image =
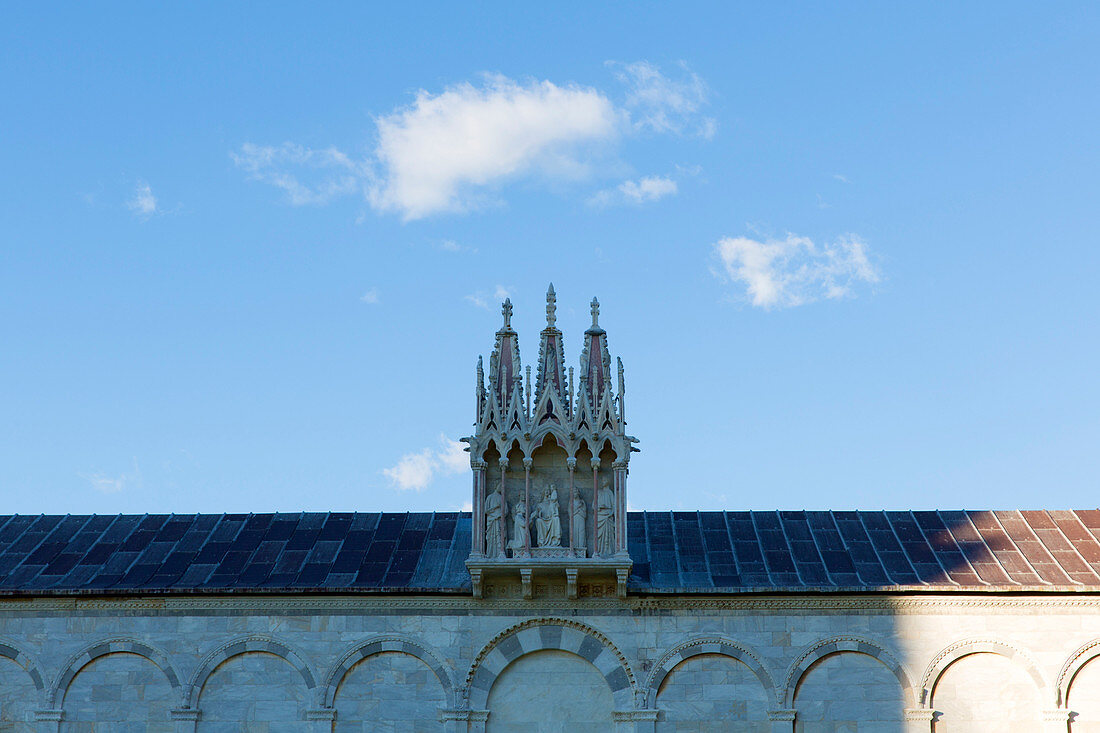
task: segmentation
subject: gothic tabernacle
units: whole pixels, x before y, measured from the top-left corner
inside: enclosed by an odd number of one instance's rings
[[[592,324],[585,332],[578,380],[571,366],[566,373],[562,333],[556,326],[556,296],[551,283],[546,296],[546,327],[541,331],[537,377],[532,385],[530,365],[523,374],[517,332],[511,327],[512,303],[506,299],[502,307],[503,322],[490,357],[488,385],[480,357],[477,369],[476,432],[468,441],[473,473],[473,524],[471,553],[466,565],[471,572],[475,597],[482,594],[484,583],[519,579],[524,597],[530,597],[534,577],[565,575],[569,597],[575,597],[578,577],[613,575],[623,596],[631,564],[626,542],[626,496],[629,459],[636,439],[626,434],[624,373],[621,360],[617,360],[617,394],[613,389],[610,357],[606,333],[599,325],[599,303],[594,297],[591,303]]]

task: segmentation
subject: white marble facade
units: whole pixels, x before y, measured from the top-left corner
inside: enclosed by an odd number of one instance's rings
[[[16,732],[135,731],[206,733],[244,731],[259,733],[341,731],[725,731],[833,733],[841,731],[1100,731],[1100,597],[1066,596],[991,596],[868,596],[740,598],[633,598],[549,603],[433,597],[246,597],[95,600],[49,599],[0,601],[0,729]]]

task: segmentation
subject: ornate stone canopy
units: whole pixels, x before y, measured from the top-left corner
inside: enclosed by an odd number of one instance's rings
[[[592,325],[585,331],[577,379],[573,367],[566,369],[562,333],[556,326],[556,294],[551,283],[546,296],[546,327],[541,331],[537,373],[532,384],[530,365],[524,373],[516,330],[511,327],[512,305],[509,298],[502,305],[503,324],[497,333],[486,382],[482,358],[477,367],[475,434],[468,439],[473,475],[473,526],[471,556],[467,565],[474,578],[474,594],[479,596],[484,573],[519,573],[526,596],[535,573],[565,573],[572,593],[580,573],[614,573],[623,593],[631,562],[626,547],[626,488],[629,459],[636,439],[626,434],[624,373],[621,360],[617,360],[617,392],[613,384],[606,330],[599,325],[599,301],[591,299]]]

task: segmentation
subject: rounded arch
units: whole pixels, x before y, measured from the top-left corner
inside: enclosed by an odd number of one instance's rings
[[[713,635],[694,637],[682,642],[665,653],[653,667],[648,675],[643,689],[646,707],[655,708],[657,694],[665,678],[682,662],[692,657],[704,654],[717,654],[735,659],[746,665],[758,679],[769,697],[774,697],[775,693],[774,681],[765,667],[760,655],[750,648],[727,638]]]
[[[194,708],[201,692],[211,674],[222,664],[232,658],[246,653],[265,653],[280,657],[299,672],[311,694],[317,686],[316,677],[302,656],[281,641],[266,635],[250,635],[234,639],[218,647],[204,657],[195,671],[183,693],[181,701],[183,708]]]
[[[494,636],[477,654],[466,676],[463,687],[463,693],[472,709],[484,709],[495,680],[511,662],[529,653],[544,650],[557,650],[569,652],[587,660],[601,672],[611,691],[614,703],[621,709],[631,706],[637,684],[635,676],[625,656],[609,639],[596,629],[578,621],[556,618],[535,618],[513,625]]]
[[[872,657],[883,663],[894,675],[901,686],[907,705],[911,705],[915,697],[911,676],[900,661],[891,652],[876,642],[862,637],[852,636],[836,636],[813,643],[802,651],[788,669],[784,680],[784,684],[776,698],[781,708],[793,708],[794,699],[798,686],[806,673],[815,663],[824,658],[842,653],[855,653]]]
[[[174,691],[178,692],[182,686],[179,676],[165,653],[146,643],[135,639],[122,637],[100,641],[87,646],[71,657],[51,686],[46,701],[49,708],[58,708],[62,706],[69,686],[80,670],[95,660],[105,656],[116,654],[130,654],[142,657],[154,664],[166,677]]]
[[[1100,639],[1094,639],[1080,647],[1071,654],[1060,670],[1056,683],[1056,707],[1065,707],[1068,703],[1068,694],[1078,672],[1090,661],[1100,655]]]
[[[1006,657],[1022,667],[1035,683],[1042,700],[1047,698],[1047,684],[1035,662],[1021,649],[1003,641],[992,639],[973,639],[959,641],[947,646],[934,657],[922,677],[919,704],[920,708],[930,708],[935,686],[950,665],[964,657],[979,653],[992,653]]]
[[[46,690],[45,679],[38,664],[32,656],[23,650],[14,643],[4,638],[0,638],[0,658],[5,658],[11,660],[25,671],[38,691],[39,696],[45,694]]]
[[[320,707],[329,709],[333,706],[336,693],[345,676],[359,662],[373,655],[385,652],[399,652],[415,657],[431,669],[441,684],[448,706],[455,707],[454,684],[444,662],[438,654],[426,646],[408,636],[392,634],[374,636],[356,644],[340,657],[338,661],[327,672],[318,691],[318,702]]]

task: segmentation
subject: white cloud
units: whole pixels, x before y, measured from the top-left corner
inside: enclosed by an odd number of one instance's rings
[[[410,104],[374,118],[378,142],[371,153],[358,159],[335,148],[314,149],[287,142],[280,146],[263,146],[247,143],[230,156],[252,178],[282,189],[292,205],[323,204],[342,196],[360,193],[375,212],[396,214],[407,221],[445,212],[465,212],[493,202],[501,185],[518,180],[576,181],[622,169],[614,154],[615,143],[621,136],[644,131],[712,137],[716,123],[700,114],[708,95],[706,84],[683,64],[678,78],[667,78],[655,65],[643,61],[630,64],[612,64],[616,78],[627,86],[622,104],[594,87],[540,80],[517,81],[500,75],[487,75],[478,83],[456,83],[435,94],[421,89]]]
[[[590,170],[584,146],[611,140],[617,136],[621,117],[610,100],[594,88],[571,85],[560,86],[548,81],[520,83],[502,76],[489,76],[481,87],[466,83],[454,85],[435,95],[421,90],[412,105],[376,119],[379,139],[376,155],[383,173],[368,195],[372,206],[380,211],[393,211],[410,220],[445,211],[464,211],[478,204],[477,189],[508,179],[533,174],[572,178],[582,176]]]
[[[377,288],[371,288],[360,297],[360,301],[369,304],[376,304],[380,302],[380,296]]]
[[[159,212],[157,199],[153,193],[149,184],[143,181],[139,181],[135,189],[134,196],[127,202],[127,206],[138,218],[147,219]]]
[[[654,176],[648,176],[635,180],[629,180],[625,181],[615,188],[602,190],[596,193],[589,201],[592,205],[605,206],[621,203],[637,205],[644,203],[658,200],[666,196],[675,195],[678,191],[678,185],[676,181],[668,177]]]
[[[426,448],[418,452],[405,454],[393,467],[384,469],[382,473],[389,478],[394,487],[400,490],[408,490],[421,491],[431,483],[436,474],[451,475],[461,473],[469,468],[469,459],[461,442],[452,440],[444,434],[439,434],[440,447],[436,449]]]
[[[452,474],[458,474],[469,468],[469,457],[465,450],[465,446],[462,442],[451,440],[441,433],[440,438],[441,447],[437,452],[436,456],[439,464],[445,473]]]
[[[684,64],[680,63],[681,77],[675,80],[663,74],[657,66],[645,60],[627,64],[609,62],[617,77],[628,89],[626,108],[631,111],[633,123],[636,127],[660,133],[695,134],[710,140],[716,132],[717,124],[713,118],[699,115],[700,109],[708,102],[709,90],[704,81]]]
[[[850,181],[847,177],[843,175],[838,173],[834,173],[832,177],[836,180],[843,183],[850,183]]]
[[[484,291],[480,291],[464,296],[463,299],[475,306],[480,308],[489,309],[490,296]],[[497,284],[491,297],[495,300],[502,301],[510,297],[512,290],[502,285]]]
[[[136,457],[133,460],[133,470],[114,476],[99,472],[88,474],[77,474],[82,478],[88,481],[94,490],[104,494],[114,494],[119,493],[132,486],[140,487],[142,483],[142,475]]]
[[[280,146],[259,146],[246,142],[239,151],[230,154],[236,165],[247,172],[251,178],[274,186],[283,190],[291,204],[296,206],[325,204],[340,196],[362,190],[370,173],[367,163],[356,161],[334,147],[317,150],[287,142]],[[311,181],[303,183],[298,176],[287,171],[291,166],[310,176]]]
[[[869,259],[867,244],[854,235],[847,235],[828,245],[818,246],[809,238],[788,234],[785,239],[755,240],[747,237],[723,238],[714,245],[715,252],[723,266],[725,276],[744,287],[746,297],[753,306],[765,308],[790,307],[812,302],[821,298],[834,299],[851,295],[857,285],[877,283],[881,275]]]
[[[461,252],[463,249],[458,243],[453,240],[442,240],[439,244],[439,249],[449,252]]]

